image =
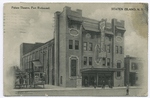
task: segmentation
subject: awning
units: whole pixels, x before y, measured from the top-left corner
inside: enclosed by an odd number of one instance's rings
[[[100,32],[98,29],[90,27],[90,26],[83,25],[84,29],[89,31]]]
[[[125,31],[127,30],[123,27],[120,27],[116,26],[116,29]]]
[[[118,71],[125,70],[125,68],[84,68],[79,70],[82,72],[92,71],[96,72],[97,70],[97,72],[104,71]]]
[[[68,17],[70,20],[79,21],[77,22],[82,22],[83,21],[82,17],[77,17],[68,15]]]
[[[33,65],[37,67],[42,67],[42,64],[38,61],[33,61]]]

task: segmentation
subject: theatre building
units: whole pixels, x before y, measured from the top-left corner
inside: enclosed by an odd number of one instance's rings
[[[112,86],[124,86],[124,32],[125,34],[124,21],[122,20],[113,19],[110,23],[103,19],[96,20],[88,18],[82,16],[82,10],[78,9],[74,11],[69,7],[64,7],[62,12],[57,12],[54,14],[55,18],[54,35],[54,39],[51,40],[45,43],[34,43],[36,44],[25,43],[21,44],[20,51],[20,60],[22,70],[30,71],[31,67],[32,68],[46,73],[46,84],[52,85],[56,85],[66,87],[80,87],[85,86],[85,79],[87,82],[87,86],[93,86],[95,80],[98,86],[102,86],[102,80],[105,80],[107,86],[109,78],[112,82]]]

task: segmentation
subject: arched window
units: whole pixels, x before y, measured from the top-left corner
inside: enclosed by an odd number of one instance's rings
[[[71,76],[76,76],[76,70],[77,60],[76,59],[72,59],[71,62]]]
[[[77,71],[78,65],[79,61],[78,63],[79,58],[77,56],[73,55],[72,54],[70,58],[69,56],[69,77],[72,78],[76,77],[78,75],[77,73],[78,69]]]

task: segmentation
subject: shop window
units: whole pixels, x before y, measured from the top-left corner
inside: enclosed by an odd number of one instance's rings
[[[89,65],[92,65],[92,57],[89,57]]]
[[[107,53],[110,53],[110,45],[107,45]]]
[[[87,57],[84,57],[84,65],[87,65]]]
[[[119,61],[117,64],[117,68],[121,68],[121,63]]]
[[[76,65],[77,61],[73,59],[71,61],[71,76],[76,76]]]
[[[110,58],[107,58],[107,66],[110,66]]]
[[[122,54],[122,46],[120,46],[120,54]]]
[[[75,50],[79,50],[79,41],[75,41]]]
[[[69,49],[73,49],[73,40],[69,40]]]
[[[117,77],[120,77],[121,76],[121,72],[118,71],[117,73]]]
[[[83,46],[84,51],[87,51],[87,42],[85,42],[84,41]]]
[[[118,54],[118,46],[116,46],[116,54]]]
[[[92,51],[92,45],[93,47],[92,43],[89,43],[89,51]]]

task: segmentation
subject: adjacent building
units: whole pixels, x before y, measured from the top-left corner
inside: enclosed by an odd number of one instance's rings
[[[34,43],[36,44],[25,43],[21,44],[20,51],[20,63],[22,70],[31,71],[30,69],[32,69],[45,72],[46,76],[46,84],[55,85],[66,87],[83,87],[87,82],[87,86],[93,86],[95,79],[98,87],[102,85],[102,80],[105,80],[107,86],[109,80],[111,80],[113,86],[124,86],[124,42],[125,24],[123,20],[120,21],[116,19],[112,19],[111,24],[104,19],[96,20],[88,18],[82,16],[82,10],[78,9],[74,11],[69,7],[64,7],[62,12],[57,12],[54,14],[55,18],[54,39],[51,40],[45,43]],[[32,71],[31,76],[32,78]]]
[[[126,71],[125,69],[125,75],[124,80],[125,86],[128,82],[130,86],[140,86],[142,79],[143,76],[142,75],[141,71],[143,67],[142,68],[143,64],[142,62],[143,62],[141,58],[133,57],[132,57],[128,55],[124,58],[126,59],[124,61],[125,67]]]

